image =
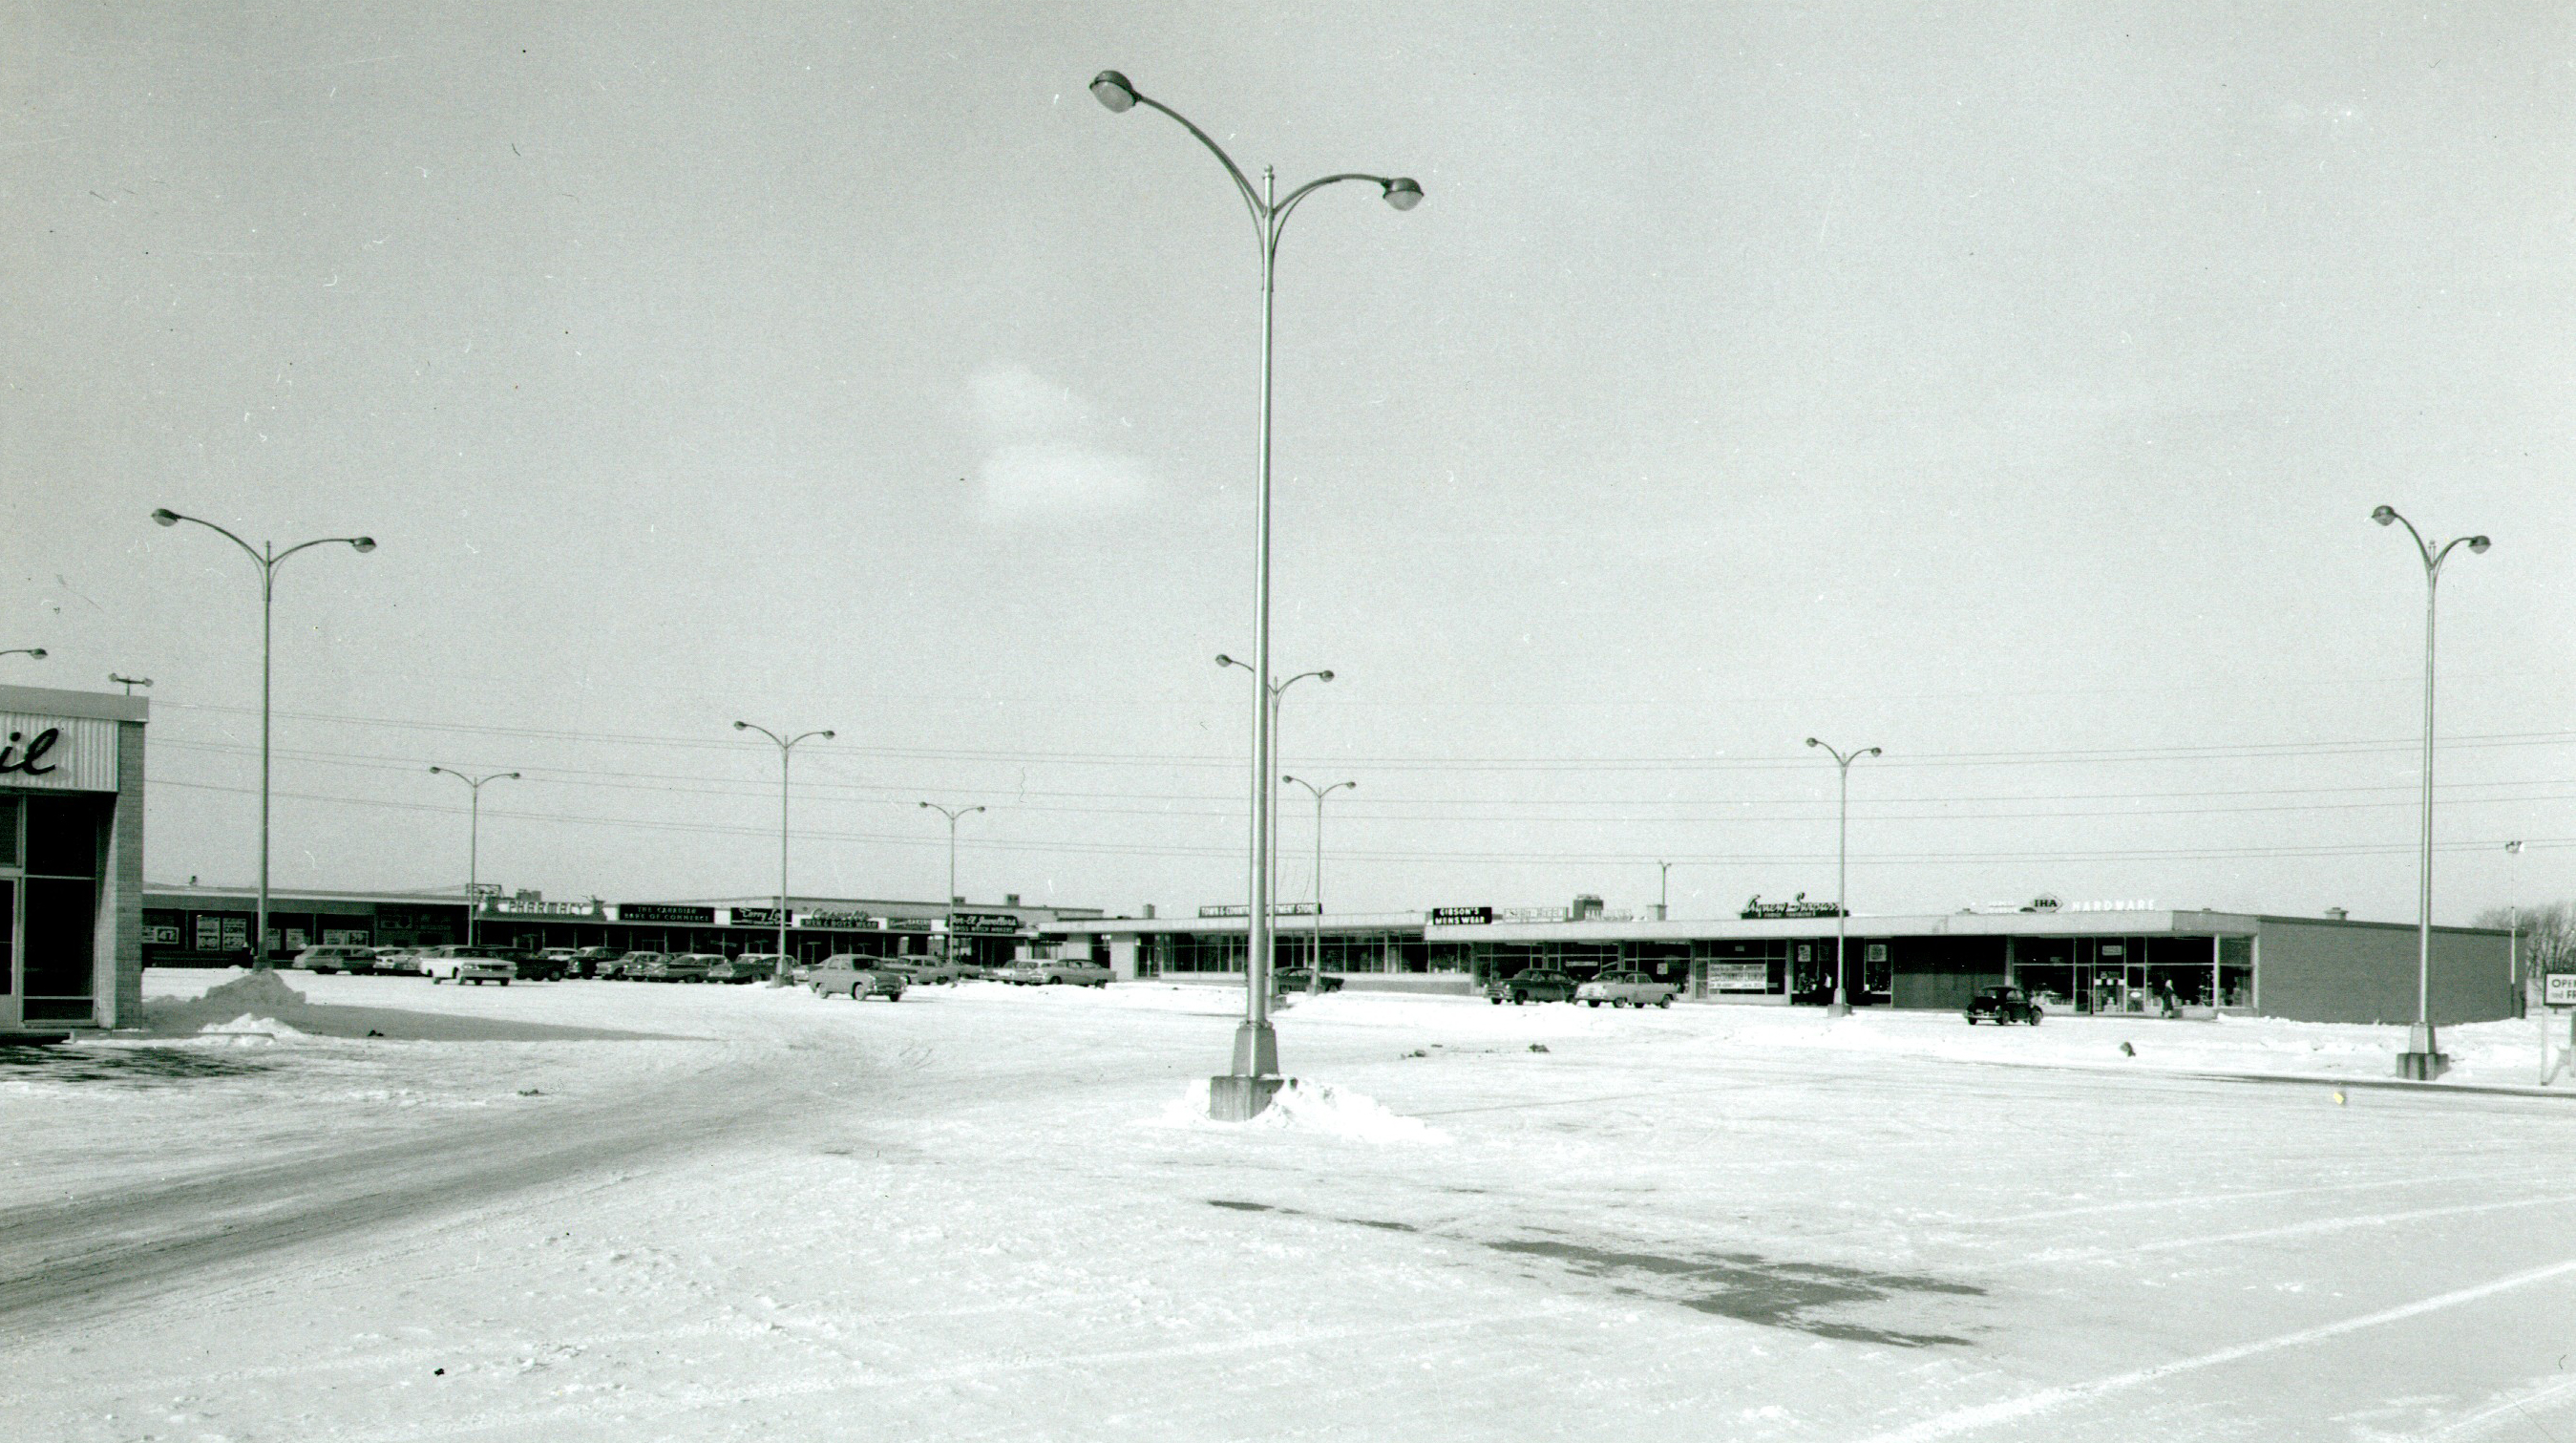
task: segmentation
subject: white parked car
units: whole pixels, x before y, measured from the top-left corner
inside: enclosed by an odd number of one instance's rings
[[[1082,959],[1028,959],[1011,964],[994,974],[995,979],[1015,985],[1045,985],[1058,983],[1105,987],[1113,977],[1110,968]]]
[[[1596,1008],[1607,1003],[1615,1007],[1669,1007],[1677,991],[1673,984],[1659,981],[1641,972],[1615,971],[1602,973],[1577,987],[1573,1000]]]
[[[517,977],[515,964],[504,958],[487,955],[471,947],[456,945],[436,947],[421,957],[422,972],[433,982],[452,981],[458,984],[496,982],[505,987]]]

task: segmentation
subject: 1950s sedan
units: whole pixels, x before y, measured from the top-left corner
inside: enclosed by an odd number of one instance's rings
[[[1992,1021],[2000,1025],[2015,1023],[2038,1025],[2043,1014],[2040,1005],[2019,987],[1995,986],[1983,989],[1968,1005],[1964,1015],[1971,1026],[1980,1021]]]

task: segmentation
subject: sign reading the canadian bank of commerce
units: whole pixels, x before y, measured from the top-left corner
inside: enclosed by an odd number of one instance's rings
[[[1432,908],[1427,919],[1429,925],[1439,926],[1491,924],[1494,914],[1492,906],[1448,906]]]
[[[713,924],[713,907],[661,904],[627,903],[617,906],[617,920],[624,922],[677,923],[682,924]]]

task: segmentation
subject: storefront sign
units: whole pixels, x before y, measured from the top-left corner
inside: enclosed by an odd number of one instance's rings
[[[1016,935],[1020,929],[1019,917],[1009,913],[953,912],[948,915],[948,931],[958,935]]]
[[[928,932],[933,930],[934,926],[932,919],[922,918],[905,918],[901,919],[889,918],[884,921],[884,929],[891,931],[918,932]]]
[[[2576,973],[2562,972],[2552,972],[2544,975],[2544,1005],[2551,1008],[2565,1008],[2576,1007]]]
[[[202,952],[211,952],[223,950],[223,931],[222,920],[219,916],[201,915],[195,919],[195,950]]]
[[[1198,916],[1203,919],[1246,918],[1251,914],[1248,904],[1214,904],[1200,906]],[[1273,904],[1272,916],[1297,916],[1318,914],[1318,904],[1311,902]]]
[[[1731,992],[1767,992],[1769,988],[1769,964],[1762,962],[1738,963],[1710,962],[1707,966],[1707,985],[1710,991]]]
[[[238,917],[222,917],[221,921],[222,927],[222,945],[220,951],[247,951],[250,945],[250,922],[248,918]]]
[[[636,903],[616,905],[614,921],[629,922],[713,925],[714,909],[710,906],[696,906]]]
[[[482,916],[546,917],[597,920],[603,920],[604,904],[596,900],[578,901],[550,901],[509,897],[492,897],[483,902],[479,910]]]
[[[308,945],[306,930],[299,928],[287,928],[285,932],[285,946],[287,950],[300,952]]]
[[[369,944],[370,932],[364,929],[331,929],[325,928],[322,934],[324,945],[333,945],[362,946]]]
[[[730,925],[745,927],[761,927],[774,928],[780,925],[780,909],[761,907],[734,907],[729,910]]]
[[[1489,906],[1452,906],[1432,908],[1428,915],[1426,925],[1443,926],[1490,924],[1494,919],[1494,909]]]
[[[0,787],[116,792],[117,788],[117,722],[101,718],[59,717],[0,712]]]
[[[146,946],[159,946],[174,947],[180,944],[182,930],[176,925],[147,925],[142,930],[142,944]]]
[[[857,911],[809,911],[796,914],[793,925],[803,928],[842,930],[867,930],[875,927],[875,919],[869,914]]]
[[[1741,919],[1783,919],[1828,918],[1842,915],[1841,908],[1836,903],[1807,901],[1801,892],[1790,902],[1763,903],[1757,894],[1749,899],[1739,914]]]

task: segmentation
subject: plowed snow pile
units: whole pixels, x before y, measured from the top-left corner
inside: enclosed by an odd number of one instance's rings
[[[310,1020],[312,1009],[305,997],[272,971],[256,971],[211,988],[196,998],[148,1000],[144,1032],[159,1036],[210,1035],[238,1041],[287,1040],[308,1035],[294,1024]]]
[[[1448,1142],[1447,1135],[1421,1121],[1394,1113],[1367,1096],[1327,1084],[1289,1079],[1264,1111],[1246,1123],[1218,1123],[1209,1117],[1210,1082],[1202,1077],[1186,1084],[1183,1097],[1169,1106],[1158,1121],[1165,1126],[1233,1131],[1291,1132],[1383,1144],[1402,1143],[1435,1144]]]

